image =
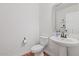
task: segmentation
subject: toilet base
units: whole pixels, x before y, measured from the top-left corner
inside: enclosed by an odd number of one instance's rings
[[[44,53],[42,52],[38,52],[40,53],[34,53],[35,56],[44,56]]]

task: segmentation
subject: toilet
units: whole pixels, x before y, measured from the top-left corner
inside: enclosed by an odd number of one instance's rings
[[[44,50],[48,43],[48,37],[42,36],[40,36],[40,40],[39,44],[34,45],[31,49],[32,53],[36,54],[34,55],[37,56],[43,56],[44,54],[43,55],[43,50]]]

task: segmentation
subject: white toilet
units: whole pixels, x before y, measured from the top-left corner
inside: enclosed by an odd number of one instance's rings
[[[47,45],[48,41],[48,37],[42,36],[40,36],[40,43],[36,45],[34,45],[31,49],[32,53],[36,54],[34,55],[37,56],[43,56],[44,55],[43,52],[44,49]]]

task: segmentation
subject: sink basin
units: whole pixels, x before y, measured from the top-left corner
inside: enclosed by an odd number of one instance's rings
[[[74,38],[62,38],[53,36],[49,38],[55,43],[61,46],[70,47],[79,46],[79,40]]]

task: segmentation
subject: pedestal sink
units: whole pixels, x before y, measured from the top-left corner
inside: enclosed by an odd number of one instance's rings
[[[79,46],[79,40],[74,38],[64,38],[52,36],[52,37],[49,38],[55,43],[61,46],[70,47]]]
[[[60,46],[65,47],[67,48],[65,49],[67,53],[66,55],[68,55],[68,48],[71,47],[75,47],[79,46],[79,40],[74,38],[64,38],[53,36],[52,37],[48,38],[52,40],[52,42],[53,42]]]

